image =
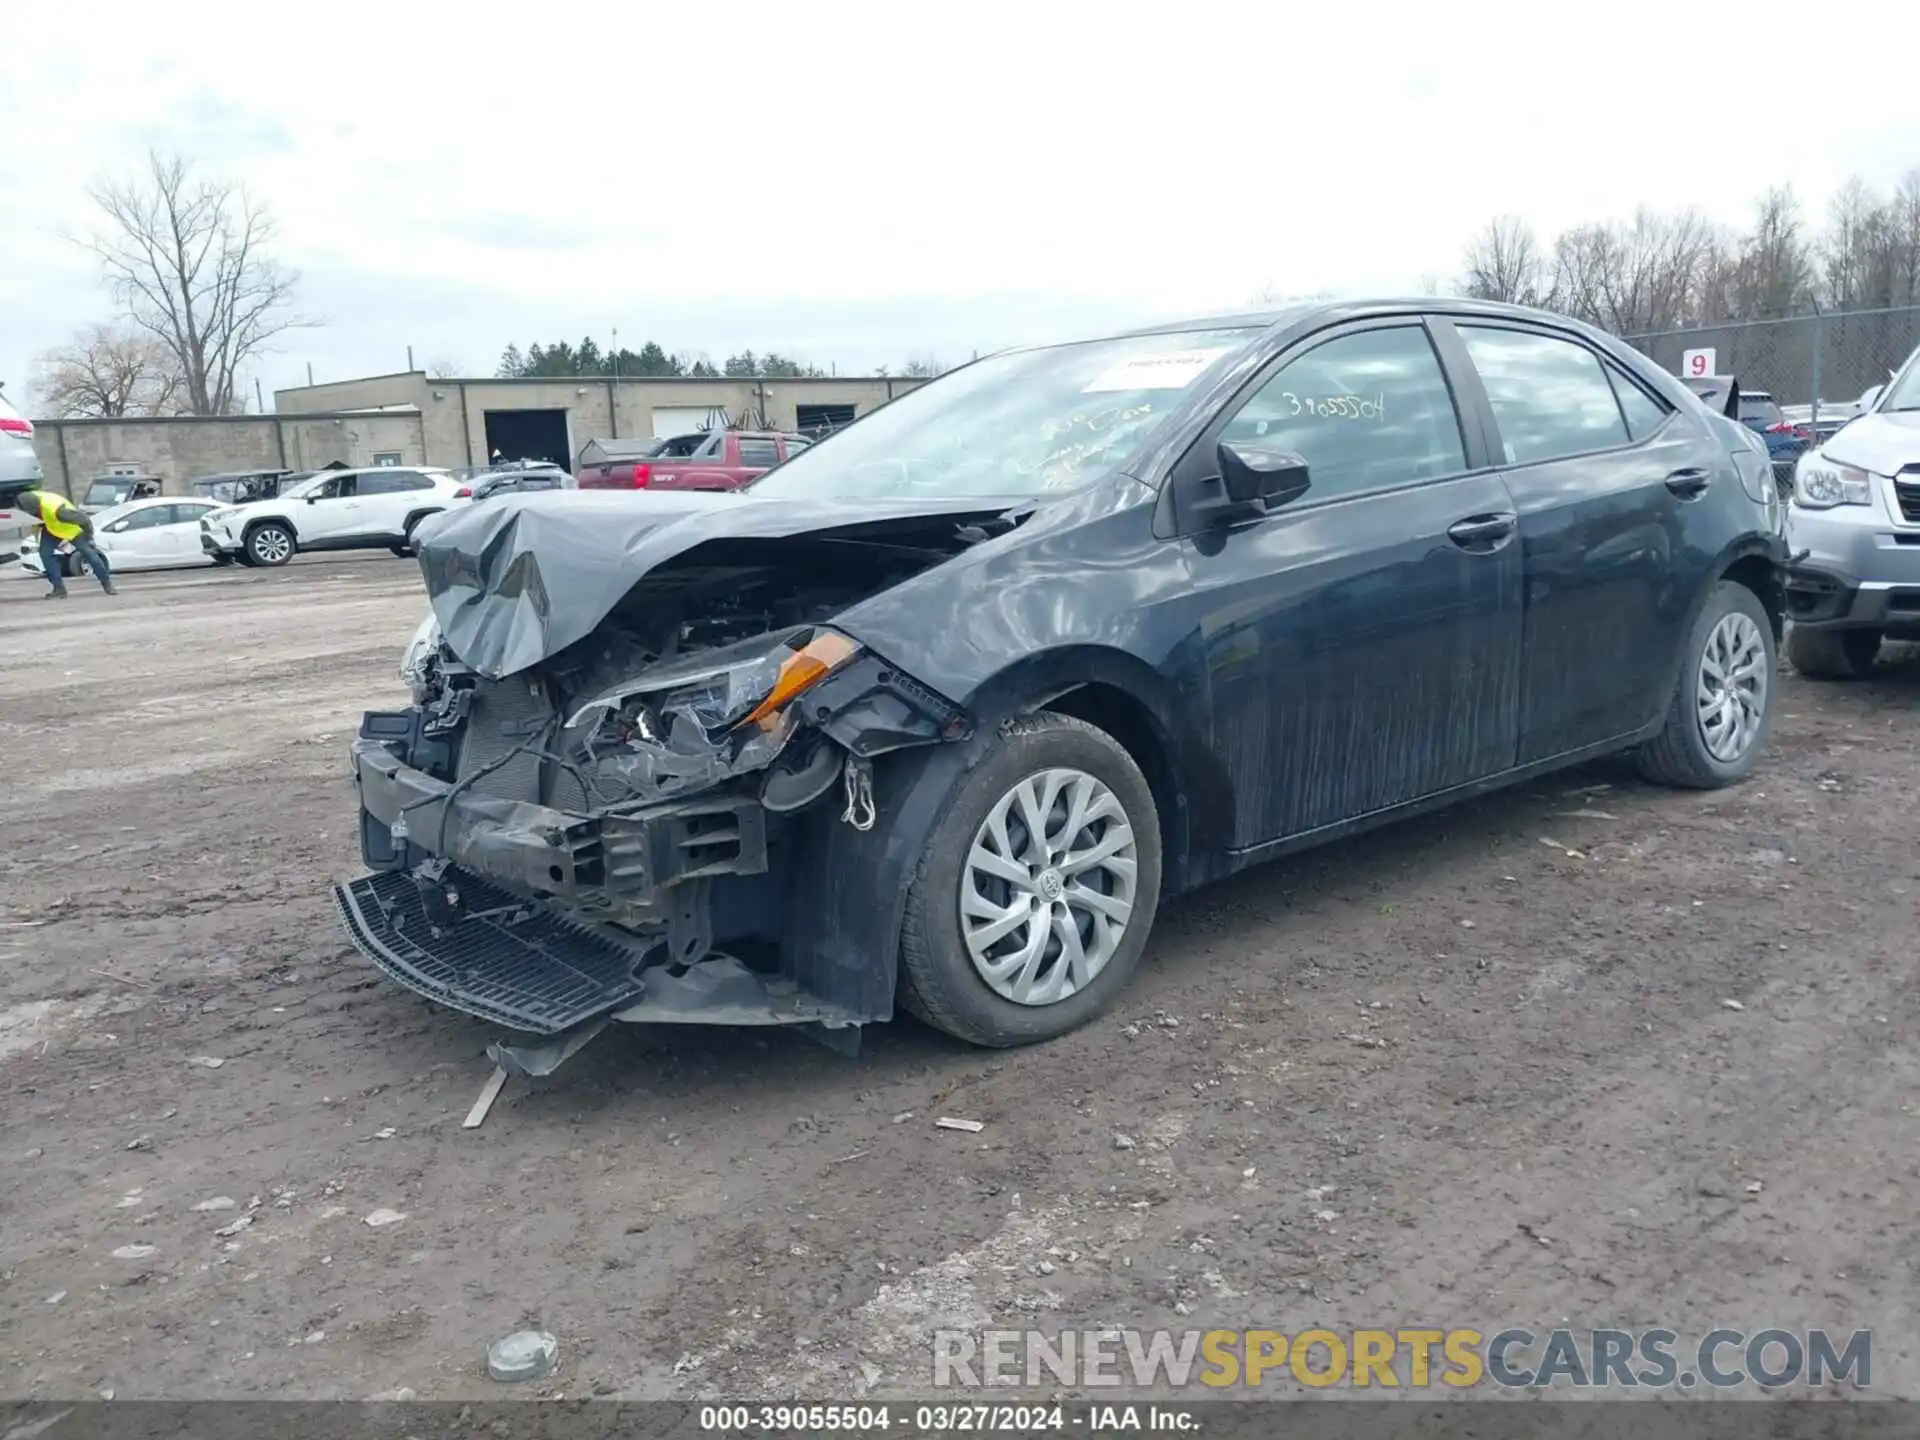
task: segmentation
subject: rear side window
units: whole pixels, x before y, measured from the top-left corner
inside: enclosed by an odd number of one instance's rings
[[[1647,438],[1664,422],[1670,412],[1667,407],[1610,365],[1606,371],[1612,383],[1631,438],[1637,441]]]
[[[744,467],[754,467],[771,468],[778,463],[778,455],[775,443],[772,439],[743,439],[739,443],[739,463]]]
[[[1456,474],[1467,468],[1457,413],[1441,367],[1423,327],[1412,325],[1362,331],[1329,340],[1289,361],[1251,397],[1226,426],[1221,438],[1295,452],[1308,461],[1312,500]]]
[[[360,493],[364,495],[390,494],[431,488],[432,482],[417,472],[394,469],[384,473],[367,473],[360,476]]]
[[[1629,438],[1621,408],[1598,356],[1583,346],[1559,338],[1522,331],[1462,325],[1457,328],[1487,392],[1504,447],[1506,464],[1526,465],[1625,445]]]

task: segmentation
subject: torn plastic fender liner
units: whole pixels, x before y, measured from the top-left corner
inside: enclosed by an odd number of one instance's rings
[[[484,677],[495,680],[519,672],[587,637],[649,572],[704,542],[731,539],[777,539],[807,535],[882,540],[905,525],[952,519],[956,524],[989,522],[1011,508],[974,497],[911,500],[879,498],[844,501],[756,498],[749,492],[561,492],[501,498],[445,514],[415,541],[429,599],[451,653]]]
[[[866,832],[840,822],[837,807],[819,806],[805,816],[812,827],[792,858],[796,868],[791,894],[806,900],[789,906],[783,921],[782,970],[801,991],[866,1023],[893,1019],[900,940],[906,899],[935,823],[973,760],[974,745],[957,743],[928,746],[888,756],[873,767],[875,803],[882,821]]]

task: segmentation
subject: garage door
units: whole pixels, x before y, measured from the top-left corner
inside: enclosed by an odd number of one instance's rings
[[[705,407],[655,407],[651,413],[654,438],[668,438],[705,431],[725,422],[723,412],[717,408]]]

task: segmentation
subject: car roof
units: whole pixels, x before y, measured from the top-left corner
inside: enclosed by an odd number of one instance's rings
[[[1531,321],[1597,335],[1591,326],[1563,314],[1509,303],[1436,296],[1385,296],[1361,298],[1317,300],[1270,308],[1198,315],[1040,345],[1010,347],[1014,350],[1050,348],[1052,344],[1092,340],[1124,339],[1218,329],[1249,329],[1265,333],[1311,321],[1333,322],[1409,313]]]
[[[330,478],[340,476],[381,473],[394,470],[402,470],[425,474],[450,474],[446,466],[410,465],[346,467],[335,469],[324,469],[313,472],[304,478]]]

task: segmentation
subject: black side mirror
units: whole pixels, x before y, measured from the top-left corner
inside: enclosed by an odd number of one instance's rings
[[[1222,440],[1216,449],[1225,497],[1235,505],[1261,504],[1270,507],[1286,504],[1304,494],[1310,486],[1309,470],[1306,461],[1299,454],[1256,443]]]
[[[311,494],[305,497],[306,502],[310,505],[317,503],[318,499],[322,497],[318,494]]]
[[[1222,440],[1215,449],[1219,475],[1202,480],[1188,519],[1202,525],[1229,525],[1259,518],[1273,509],[1299,498],[1310,486],[1308,465],[1300,455],[1255,442]]]

